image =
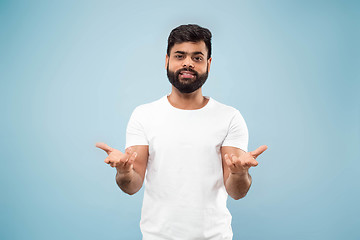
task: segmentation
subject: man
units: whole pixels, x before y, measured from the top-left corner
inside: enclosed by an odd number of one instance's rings
[[[126,151],[123,153],[103,143],[97,143],[96,146],[106,151],[108,155],[104,162],[117,169],[116,180],[117,184],[125,193],[134,194],[141,188],[146,174],[145,190],[140,225],[144,240],[173,239],[232,239],[231,216],[226,206],[227,195],[238,200],[246,195],[251,185],[251,177],[248,172],[248,168],[259,165],[256,159],[268,146],[262,146],[251,152],[247,152],[248,132],[245,122],[238,110],[220,103],[209,97],[203,96],[201,88],[207,79],[211,63],[211,34],[209,30],[196,25],[181,25],[173,30],[169,35],[165,67],[172,86],[171,94],[151,103],[138,106],[132,114],[128,124],[126,136]]]

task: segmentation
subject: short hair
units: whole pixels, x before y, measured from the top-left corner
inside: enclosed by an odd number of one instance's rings
[[[197,42],[204,41],[208,51],[208,54],[207,58],[209,59],[211,56],[211,39],[212,35],[210,31],[206,28],[200,27],[199,25],[193,24],[189,24],[185,25],[181,25],[172,30],[168,38],[167,55],[170,56],[170,52],[172,48],[176,43],[191,42]]]

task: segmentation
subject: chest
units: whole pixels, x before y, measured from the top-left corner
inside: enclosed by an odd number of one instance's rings
[[[209,114],[166,114],[162,116],[158,116],[151,126],[148,126],[148,133],[149,147],[158,150],[161,148],[175,146],[180,149],[203,149],[220,147],[228,132],[229,122],[225,119],[222,120]]]

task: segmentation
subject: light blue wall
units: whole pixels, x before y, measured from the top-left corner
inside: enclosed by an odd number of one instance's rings
[[[118,189],[115,183],[115,171],[104,163],[105,153],[93,146],[98,141],[103,141],[116,148],[123,149],[125,144],[125,128],[131,112],[137,105],[158,99],[170,91],[164,67],[167,36],[174,27],[186,23],[196,23],[209,28],[213,34],[213,61],[209,78],[203,89],[204,94],[239,109],[247,122],[250,134],[249,150],[253,150],[264,143],[270,147],[259,159],[259,166],[251,170],[253,185],[246,198],[236,201],[229,199],[228,204],[233,217],[234,239],[359,239],[359,204],[360,117],[359,94],[360,70],[360,6],[359,1],[99,1],[11,1],[1,0],[0,5],[0,35],[1,165],[0,170],[1,190],[0,239],[140,239],[139,223],[143,192],[128,197]]]

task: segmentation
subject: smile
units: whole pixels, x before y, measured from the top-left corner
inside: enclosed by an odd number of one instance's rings
[[[195,73],[188,71],[181,71],[180,74],[181,77],[184,78],[191,78],[195,77]]]

